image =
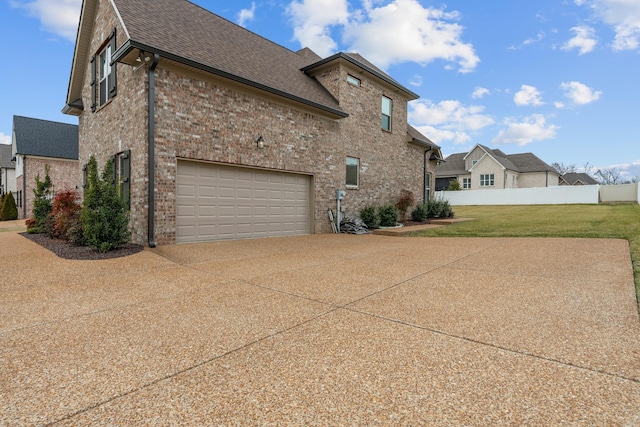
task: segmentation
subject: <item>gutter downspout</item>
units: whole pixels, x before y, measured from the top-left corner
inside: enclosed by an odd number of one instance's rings
[[[23,207],[22,205],[23,211],[23,218],[27,220],[27,204],[26,200],[27,192],[27,178],[26,174],[27,170],[26,166],[27,164],[27,157],[25,154],[23,157],[23,188],[21,200]]]
[[[160,56],[154,52],[153,61],[148,70],[148,160],[148,244],[150,248],[155,248],[157,245],[154,239],[155,202],[155,112],[155,70],[158,64]]]
[[[426,203],[430,200],[427,200],[427,196],[426,191],[427,190],[426,186],[427,182],[426,181],[426,177],[428,172],[427,165],[427,153],[432,150],[431,149],[427,149],[429,150],[424,151],[423,166],[423,203]]]

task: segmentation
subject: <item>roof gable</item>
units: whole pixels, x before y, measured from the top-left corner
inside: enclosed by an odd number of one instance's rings
[[[15,162],[11,160],[13,156],[12,155],[12,145],[0,144],[0,168],[9,169],[15,169]]]
[[[308,49],[294,52],[210,12],[205,9],[186,0],[110,0],[125,32],[125,36],[117,41],[124,41],[114,53],[114,61],[130,63],[137,57],[140,50],[161,55],[160,66],[163,60],[169,60],[216,75],[308,105],[328,113],[334,117],[348,117],[337,101],[319,82],[299,70],[317,60],[317,55]],[[86,22],[93,22],[96,0],[84,0],[67,103],[73,103],[76,95],[81,93],[82,79],[78,79],[74,74],[83,72],[88,56],[87,51],[90,41],[91,26]]]
[[[78,160],[78,126],[74,125],[37,119],[18,116],[14,116],[13,121],[13,131],[16,145],[15,150],[16,154],[68,159]]]

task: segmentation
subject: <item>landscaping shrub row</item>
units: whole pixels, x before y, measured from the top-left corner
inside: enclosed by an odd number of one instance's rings
[[[395,204],[389,204],[380,206],[368,205],[360,210],[360,217],[367,227],[371,229],[396,226],[399,219],[404,220],[408,209],[414,204],[413,194],[406,190],[402,190],[400,196]],[[430,219],[435,218],[452,218],[454,215],[453,209],[447,200],[432,200],[425,203],[419,204],[411,211],[411,219],[416,222],[425,222]]]

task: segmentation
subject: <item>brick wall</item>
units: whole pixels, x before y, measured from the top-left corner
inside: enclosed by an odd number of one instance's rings
[[[78,161],[74,160],[56,159],[26,156],[26,172],[17,179],[18,192],[23,189],[23,183],[26,178],[26,191],[23,195],[23,206],[26,205],[26,217],[24,214],[24,208],[18,208],[20,219],[32,217],[34,194],[34,190],[36,186],[36,176],[40,175],[40,180],[44,180],[45,176],[45,166],[49,165],[49,173],[53,186],[53,191],[69,189],[79,189],[82,185],[80,172],[78,166]]]

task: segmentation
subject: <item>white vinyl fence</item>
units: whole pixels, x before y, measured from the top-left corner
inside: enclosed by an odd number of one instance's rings
[[[453,205],[523,205],[546,204],[591,204],[615,202],[636,202],[640,204],[640,184],[607,185],[562,186],[531,188],[482,190],[447,191],[441,191],[436,193],[437,198],[448,200]]]

